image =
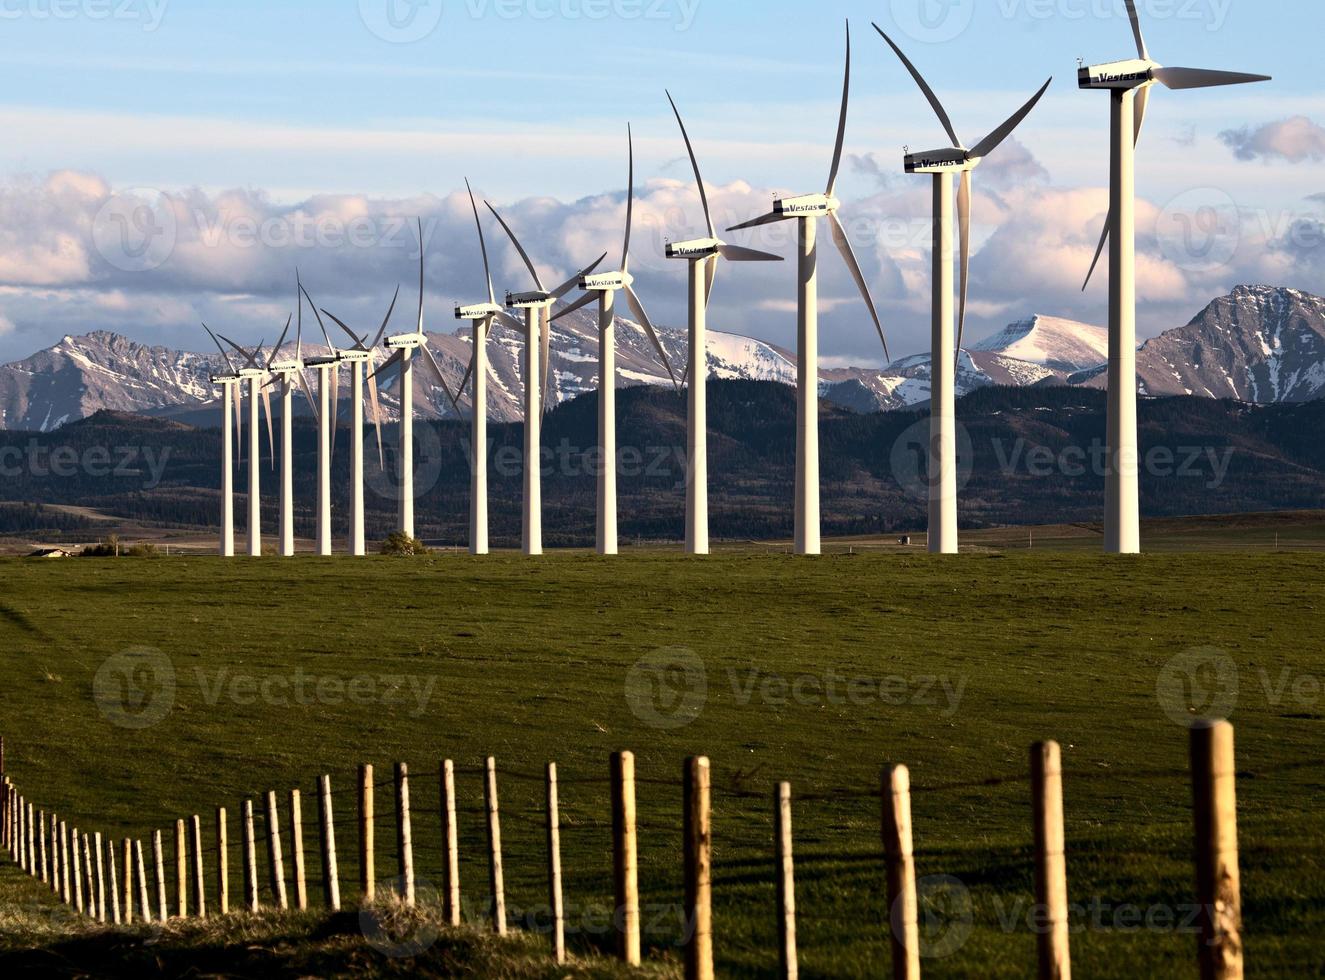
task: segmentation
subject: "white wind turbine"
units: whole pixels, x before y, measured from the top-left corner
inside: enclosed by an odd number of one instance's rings
[[[718,239],[697,158],[678,108],[668,91],[668,97],[679,125],[693,169],[703,208],[708,238],[667,244],[666,257],[689,261],[689,362],[683,377],[683,384],[688,380],[687,498],[685,547],[688,554],[705,555],[710,553],[708,509],[706,384],[707,380],[707,311],[720,259],[735,262],[763,262],[784,261],[780,256],[730,245]]]
[[[385,467],[379,394],[374,368],[375,352],[385,334],[399,296],[398,288],[376,336],[369,342],[368,335],[359,335],[328,310],[321,310],[350,337],[353,345],[350,349],[336,349],[327,336],[327,341],[342,364],[349,364],[351,373],[351,498],[350,553],[358,558],[366,555],[364,484],[364,420],[365,376],[367,372],[367,399],[376,432],[380,466]],[[325,325],[318,314],[319,323],[326,337]]]
[[[826,193],[776,199],[771,213],[728,229],[740,230],[794,219],[798,221],[798,401],[795,524],[795,551],[801,555],[818,555],[821,551],[820,524],[820,480],[818,414],[818,323],[817,232],[819,219],[827,218],[836,245],[854,279],[879,334],[886,357],[890,359],[882,324],[838,213],[840,202],[834,195],[843,154],[850,90],[851,60],[850,32],[848,23],[844,88],[835,148]]]
[[[421,353],[458,414],[459,410],[457,395],[452,393],[430,348],[424,329],[424,298],[425,250],[421,219],[418,221],[418,232],[420,252],[419,269],[419,299],[417,329],[414,333],[388,337],[385,345],[395,353],[373,376],[380,377],[399,367],[401,416],[398,458],[400,487],[399,516],[400,530],[411,538],[415,537],[413,438],[413,356],[416,351]]]
[[[217,335],[245,359],[246,364],[237,371],[241,385],[247,381],[249,389],[249,446],[248,523],[247,532],[249,557],[262,557],[261,503],[260,494],[261,483],[259,469],[260,460],[259,407],[260,400],[265,410],[272,464],[275,465],[274,435],[269,392],[266,387],[269,373],[262,355],[265,347],[265,340],[250,352],[223,335]]]
[[[222,408],[222,467],[220,555],[224,557],[234,557],[235,551],[234,534],[234,470],[235,436],[237,428],[242,434],[240,383],[238,371],[230,355],[210,328],[203,324],[204,328],[214,342],[226,363],[228,371],[210,376],[212,383],[221,387],[223,395]]]
[[[470,509],[470,553],[479,556],[489,554],[488,495],[487,395],[488,366],[487,342],[495,318],[503,312],[503,307],[496,302],[484,233],[472,189],[467,178],[466,183],[478,232],[488,293],[487,302],[466,306],[458,306],[455,310],[456,319],[472,323],[473,345],[470,364],[460,386],[461,395],[467,381],[472,378],[471,490]]]
[[[341,363],[340,355],[328,339],[329,351],[327,355],[306,359],[306,366],[318,372],[318,403],[315,410],[318,426],[318,447],[317,554],[325,558],[333,554],[331,481],[331,466],[336,434],[339,399],[339,371]],[[300,305],[306,300],[316,315],[318,307],[299,281]]]
[[[541,423],[546,404],[549,375],[552,306],[572,290],[582,278],[592,273],[606,257],[606,252],[594,263],[551,292],[546,291],[537,269],[512,229],[490,203],[486,205],[509,237],[533,279],[536,291],[521,293],[506,292],[506,305],[508,309],[525,311],[526,321],[525,391],[524,470],[524,501],[522,527],[522,550],[525,555],[535,556],[543,554],[541,503]]]
[[[268,386],[280,384],[282,430],[280,476],[279,552],[282,557],[292,557],[295,553],[293,502],[293,398],[296,385],[302,389],[316,418],[317,407],[307,383],[302,358],[302,311],[303,299],[301,295],[297,297],[299,305],[299,318],[293,358],[280,358],[288,333],[289,323],[268,360],[267,368],[272,379]]]
[[[633,136],[628,125],[629,167],[625,239],[620,271],[585,275],[577,285],[587,294],[557,314],[552,320],[560,319],[591,303],[595,297],[599,300],[599,390],[598,447],[601,457],[598,475],[596,549],[601,556],[618,554],[616,429],[615,408],[615,297],[618,292],[624,292],[630,309],[644,328],[674,384],[677,380],[654,328],[633,286],[634,279],[629,271],[634,191]]]
[[[1108,91],[1111,96],[1111,176],[1109,217],[1087,279],[1087,287],[1107,241],[1111,240],[1110,318],[1106,484],[1105,547],[1108,553],[1135,554],[1141,551],[1140,526],[1136,372],[1135,155],[1152,87],[1157,82],[1174,91],[1268,81],[1270,76],[1186,68],[1166,68],[1151,59],[1142,32],[1134,0],[1125,0],[1139,59],[1079,68],[1079,88]]]
[[[905,173],[932,175],[934,192],[930,435],[928,477],[929,491],[929,551],[936,554],[956,554],[959,549],[956,432],[955,377],[963,339],[968,296],[973,170],[1010,135],[1046,93],[1052,78],[1010,118],[971,149],[962,144],[940,100],[906,55],[877,25],[873,25],[907,68],[936,114],[953,145],[948,148],[905,156]],[[960,239],[960,301],[955,344],[953,337],[953,177],[961,174],[957,195],[957,211]]]

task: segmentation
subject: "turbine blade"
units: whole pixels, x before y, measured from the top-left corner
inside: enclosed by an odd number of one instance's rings
[[[1153,77],[1162,84],[1173,90],[1184,90],[1271,81],[1271,76],[1212,70],[1172,67],[1174,68],[1155,68],[1152,73]]]
[[[933,109],[955,148],[961,148],[962,145],[956,134],[950,119],[941,102],[915,66],[885,32],[875,23],[875,29],[894,51],[918,85]]]
[[[296,351],[296,360],[302,363],[302,319],[303,301],[301,281],[299,272],[297,267],[296,271],[297,283],[297,328]]]
[[[634,179],[633,133],[629,123],[628,126],[629,163],[628,176],[628,201],[625,237],[621,267],[623,272],[628,272],[631,238],[633,223]]]
[[[719,253],[724,259],[734,262],[784,262],[784,257],[739,246],[724,245],[719,248]]]
[[[1136,96],[1134,127],[1134,146],[1138,146],[1150,100],[1151,87],[1147,86],[1140,89]]]
[[[334,355],[337,351],[326,328],[323,320],[317,306],[308,292],[301,286],[303,293],[314,313],[324,337],[325,342],[330,352]]]
[[[334,433],[335,429],[340,417],[340,366],[336,365],[330,370],[331,390],[332,428]]]
[[[972,196],[972,171],[968,169],[962,172],[958,196],[958,210],[960,245],[959,316],[956,355],[959,364],[961,354],[968,297],[970,260]]]
[[[716,238],[716,233],[711,214],[710,206],[695,152],[679,110],[669,91],[666,91],[667,97],[672,107],[681,130],[692,166],[703,207],[709,238]]]
[[[319,412],[317,404],[306,376],[302,368],[296,372],[298,382],[306,397],[315,420],[319,420]]]
[[[653,325],[649,318],[638,296],[632,286],[626,286],[624,290],[629,307],[643,326],[673,382],[675,388],[679,390],[679,383],[668,358],[665,350],[661,344]]]
[[[1139,17],[1134,0],[1125,0],[1129,17],[1137,46],[1139,57],[1147,62],[1150,58],[1141,27]]]
[[[204,329],[209,335],[218,349],[226,363],[232,373],[236,372],[236,368],[234,363],[229,354],[222,345],[216,334],[212,332],[207,325],[203,322]]]
[[[370,373],[367,381],[372,419],[376,432],[380,467],[385,469],[384,447],[383,443],[381,411],[378,385],[375,376]]]
[[[388,325],[393,313],[399,297],[401,287],[398,285],[391,303],[382,323],[378,333],[367,350],[371,351],[376,349],[380,344],[386,333]]]
[[[236,382],[234,397],[235,433],[237,446],[236,445],[237,460],[240,466],[243,462],[243,412],[242,408],[243,396],[242,385]]]
[[[574,303],[565,308],[552,317],[553,322],[563,318],[587,306],[598,298],[597,292],[587,292]]]
[[[404,359],[404,352],[398,349],[382,366],[378,368],[369,376],[374,379],[379,378],[385,379]]]
[[[425,361],[437,379],[446,394],[458,416],[460,415],[458,400],[459,391],[453,394],[430,348],[426,344],[418,348],[423,352]]]
[[[794,217],[774,212],[765,215],[731,227],[726,230],[733,231],[743,230],[788,220],[790,220]]]
[[[851,68],[851,42],[849,20],[846,27],[846,49],[845,72],[842,101],[834,152],[826,193],[829,198],[833,196],[839,174],[843,154],[849,107]]]
[[[320,311],[329,318],[345,332],[351,339],[357,349],[362,350],[366,350],[363,344],[363,339],[356,334],[341,320],[328,310],[324,309]]]
[[[1052,82],[1052,76],[1032,98],[998,128],[991,133],[970,150],[970,158],[982,158],[987,156],[1003,142],[1020,124],[1040,100]]]
[[[224,335],[218,335],[224,342],[228,344],[237,352],[244,357],[249,367],[255,367],[255,355],[228,338]]]
[[[534,281],[536,288],[541,292],[546,292],[545,288],[533,263],[526,251],[511,228],[497,211],[490,203],[485,201],[486,206],[502,227],[524,262]]]
[[[1113,224],[1113,212],[1111,207],[1106,217],[1105,226],[1098,246],[1081,291],[1085,292],[1088,288],[1108,242]]]
[[[541,312],[540,343],[540,356],[541,370],[540,377],[542,389],[540,404],[541,415],[546,416],[550,378],[551,332],[551,313],[550,308],[545,306]]]
[[[481,251],[483,259],[489,298],[490,303],[495,304],[495,295],[484,234],[475,198],[468,179],[466,177],[466,186],[471,200],[471,204],[480,240]]]
[[[418,316],[418,331],[421,335],[424,331],[424,274],[425,252],[421,218],[417,218],[417,222],[420,251],[419,270],[419,293]]]
[[[593,263],[565,282],[550,294],[553,299],[560,300],[568,293],[577,286],[581,279],[589,275],[600,266],[607,256],[606,251]]]
[[[269,440],[269,448],[271,455],[271,466],[274,472],[276,463],[276,453],[274,437],[274,428],[272,414],[270,390],[264,385],[262,389],[263,406],[265,411],[265,415]]]
[[[829,217],[833,238],[863,298],[878,332],[886,357],[891,360],[883,327],[859,264],[837,212],[830,212]]]
[[[268,370],[274,362],[279,352],[283,346],[287,337],[293,318],[292,314],[287,320],[286,324],[278,342],[272,351],[267,361]]]
[[[459,399],[463,397],[464,392],[474,375],[474,363],[476,355],[476,349],[467,366],[464,374],[457,389],[457,395],[455,407],[458,415],[460,411],[458,404]],[[471,407],[475,402],[475,398],[471,395]]]
[[[704,295],[705,309],[707,310],[710,304],[715,284],[717,274],[718,260],[718,256],[712,256],[705,260],[705,291]]]

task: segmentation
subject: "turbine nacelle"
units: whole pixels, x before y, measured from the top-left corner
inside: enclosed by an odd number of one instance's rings
[[[533,291],[529,292],[515,293],[507,292],[505,304],[508,309],[537,309],[549,306],[554,302],[555,298],[552,294],[540,291]]]
[[[284,376],[296,374],[304,368],[304,363],[301,361],[282,361],[273,363],[268,367],[271,374]]]
[[[339,366],[341,362],[341,358],[337,355],[307,359],[304,363],[307,367],[315,369],[321,369],[334,368]]]
[[[213,384],[222,385],[237,383],[241,377],[235,373],[220,374],[212,375],[210,380]]]
[[[503,306],[493,303],[486,303],[467,306],[460,306],[455,309],[456,320],[481,321],[489,319],[503,312]]]
[[[386,338],[386,347],[391,350],[412,350],[420,348],[426,344],[426,338],[422,332],[395,336]]]
[[[338,361],[341,363],[368,363],[372,361],[372,352],[364,350],[346,350],[338,353]]]
[[[904,159],[905,172],[909,174],[935,174],[948,172],[957,173],[975,169],[981,158],[972,157],[966,149],[949,147],[941,149],[906,155]]]
[[[242,380],[248,380],[263,379],[268,376],[268,371],[263,368],[242,368],[237,373],[238,378]]]
[[[1132,59],[1108,64],[1084,67],[1079,70],[1079,87],[1084,90],[1128,90],[1142,87],[1154,81],[1154,72],[1160,65],[1148,59]]]
[[[589,292],[608,292],[625,290],[633,284],[635,278],[626,271],[613,272],[589,275],[582,277],[579,282],[579,289]]]
[[[715,238],[707,238],[691,241],[675,243],[667,243],[665,251],[666,257],[670,259],[703,259],[717,255],[725,243]]]
[[[778,215],[789,218],[812,217],[823,217],[835,212],[840,208],[840,201],[834,197],[826,194],[815,194],[775,200],[774,211]]]

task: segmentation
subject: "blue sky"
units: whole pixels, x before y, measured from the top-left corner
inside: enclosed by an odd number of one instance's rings
[[[138,188],[199,195],[211,205],[238,189],[277,215],[327,195],[369,201],[374,212],[418,211],[424,194],[448,203],[469,175],[481,193],[533,222],[553,198],[567,222],[578,205],[624,188],[624,123],[637,127],[638,184],[689,178],[662,89],[669,85],[681,104],[698,148],[720,209],[757,208],[760,194],[819,191],[826,177],[840,81],[844,18],[852,18],[856,56],[848,167],[840,191],[848,211],[899,218],[899,234],[866,241],[863,250],[901,354],[925,348],[924,236],[913,231],[925,185],[899,175],[902,144],[922,149],[944,143],[934,116],[868,23],[878,21],[909,52],[939,92],[969,145],[1002,120],[1051,74],[1057,80],[984,188],[975,237],[1005,263],[1023,209],[1039,206],[1072,216],[1057,197],[1107,181],[1107,110],[1104,98],[1075,89],[1076,58],[1107,62],[1129,56],[1133,46],[1121,5],[1099,0],[888,0],[810,3],[768,0],[329,0],[282,3],[237,0],[0,0],[0,117],[6,129],[0,160],[12,221],[39,221],[50,201],[68,198],[41,185],[52,172],[71,171],[103,181],[102,191],[79,185],[84,197]],[[1259,127],[1296,117],[1325,122],[1313,41],[1325,28],[1325,5],[1273,0],[1140,0],[1151,51],[1163,63],[1274,73],[1274,84],[1212,93],[1159,93],[1143,148],[1138,192],[1160,215],[1214,198],[1241,211],[1240,254],[1217,269],[1155,268],[1154,289],[1142,295],[1142,328],[1151,333],[1182,324],[1222,287],[1264,269],[1254,253],[1298,221],[1318,221],[1319,166],[1311,127],[1285,152],[1278,131],[1258,135]],[[0,260],[0,357],[25,355],[66,333],[103,326],[165,343],[219,305],[234,313],[236,330],[253,337],[278,310],[270,275],[252,276],[255,262],[214,282],[165,267],[128,281],[97,270],[31,271],[32,256],[13,242],[41,230],[22,229]],[[1079,299],[1032,273],[1019,293],[1001,276],[981,303],[979,268],[973,281],[975,333],[1038,310],[1102,322],[1104,291]],[[788,277],[762,270],[724,287],[715,309],[720,324],[786,343]],[[849,322],[824,340],[830,358],[877,360],[840,269],[826,274],[827,306]],[[682,270],[645,260],[644,291],[656,319],[679,324],[683,316]],[[430,266],[430,289],[447,296],[473,274],[472,243],[447,234],[435,249],[464,253]],[[559,270],[576,264],[575,247],[596,248],[599,240],[556,224],[530,233]],[[1311,254],[1281,268],[1286,284],[1309,288],[1320,257]],[[403,263],[365,261],[365,292]],[[276,265],[317,267],[321,257],[275,255]],[[1246,127],[1243,160],[1221,133]],[[1089,205],[1074,197],[1082,211],[1080,235],[1091,238]],[[664,196],[683,202],[687,189],[679,185]],[[1049,254],[1045,261],[1077,262],[1076,255]]]

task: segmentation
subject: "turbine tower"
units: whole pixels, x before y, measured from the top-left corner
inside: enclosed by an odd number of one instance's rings
[[[228,370],[211,376],[211,381],[222,388],[222,466],[220,556],[229,558],[235,556],[234,527],[234,458],[236,429],[242,432],[242,425],[239,390],[240,378],[235,364],[214,333],[203,323],[204,328],[212,339],[226,363]]]
[[[376,378],[373,372],[376,349],[381,342],[399,297],[399,286],[377,334],[370,343],[366,334],[361,336],[328,310],[321,311],[349,336],[353,344],[352,348],[334,350],[340,361],[351,366],[351,500],[350,553],[358,558],[366,555],[364,487],[364,420],[365,376],[367,372],[367,399],[376,432],[380,466],[385,467],[385,460],[381,426],[380,400]],[[326,328],[318,315],[319,324]]]
[[[456,320],[471,322],[473,332],[473,350],[469,367],[459,389],[462,393],[467,379],[472,378],[471,492],[470,507],[470,553],[479,556],[489,554],[488,497],[487,391],[488,362],[486,345],[494,320],[504,309],[496,302],[484,233],[472,189],[467,178],[466,183],[478,232],[489,299],[484,303],[455,307]]]
[[[933,248],[930,441],[928,474],[929,494],[929,551],[936,554],[956,554],[959,550],[955,390],[956,370],[960,359],[968,296],[973,170],[1016,129],[1047,91],[1052,78],[1014,115],[969,150],[963,145],[938,97],[906,55],[876,24],[875,28],[896,54],[928,100],[953,145],[948,148],[905,156],[905,173],[933,175]],[[953,338],[953,177],[959,173],[961,178],[957,193],[957,212],[960,240],[959,308],[955,346]]]
[[[850,32],[848,23],[845,80],[835,148],[826,193],[776,199],[771,213],[728,229],[734,231],[795,219],[798,223],[798,396],[795,526],[795,552],[800,555],[820,555],[820,480],[818,424],[818,328],[817,231],[820,218],[828,218],[834,241],[855,281],[883,343],[885,357],[889,357],[883,327],[838,213],[840,202],[834,195],[843,153],[850,90],[851,56]]]
[[[379,378],[398,368],[400,376],[401,420],[397,463],[399,467],[400,491],[398,519],[401,532],[411,538],[415,537],[414,503],[413,422],[413,354],[420,352],[459,415],[458,397],[452,393],[428,345],[428,340],[424,330],[424,295],[425,251],[421,219],[418,220],[418,234],[420,249],[419,272],[419,299],[417,329],[414,333],[387,337],[386,347],[394,352],[390,359],[372,375]]]
[[[689,382],[686,500],[686,553],[693,555],[710,554],[708,510],[706,386],[707,380],[707,312],[720,258],[734,262],[763,262],[784,261],[780,256],[729,245],[718,239],[696,155],[676,102],[667,94],[687,148],[703,208],[708,237],[700,240],[667,244],[667,258],[689,261],[689,362],[683,377],[683,384]]]
[[[268,387],[280,384],[282,431],[280,473],[279,553],[283,558],[295,555],[295,543],[293,513],[293,396],[296,385],[302,387],[316,418],[317,409],[303,373],[302,350],[302,296],[297,296],[300,307],[294,357],[283,359],[279,356],[288,335],[289,320],[267,363],[267,369],[271,377]]]
[[[323,557],[331,556],[333,552],[331,483],[331,465],[338,419],[340,354],[327,338],[330,350],[327,355],[308,359],[305,364],[318,373],[318,402],[315,413],[318,423],[318,451],[317,554]],[[316,314],[318,307],[300,282],[301,305],[305,299]]]
[[[583,277],[592,273],[606,258],[606,252],[594,263],[551,292],[547,292],[536,268],[512,229],[489,202],[488,208],[511,240],[529,272],[536,288],[533,292],[506,294],[506,308],[513,310],[524,310],[526,320],[526,346],[524,385],[524,503],[522,519],[522,552],[529,557],[543,554],[541,500],[541,423],[546,404],[549,375],[552,306],[572,290]]]
[[[634,279],[629,270],[634,191],[633,135],[628,125],[629,169],[625,239],[620,271],[590,274],[581,278],[577,286],[587,294],[552,318],[556,321],[590,304],[596,296],[599,301],[599,339],[600,343],[598,443],[601,460],[598,476],[596,549],[601,556],[618,554],[616,429],[615,408],[615,297],[618,292],[624,292],[630,308],[645,330],[675,386],[680,387],[654,328],[633,286]]]
[[[273,469],[275,464],[274,432],[271,414],[270,395],[266,387],[269,373],[262,355],[265,347],[265,340],[250,352],[223,335],[217,335],[245,359],[245,365],[237,371],[242,386],[247,381],[249,392],[249,454],[248,509],[248,553],[250,557],[262,557],[261,505],[259,465],[260,461],[259,406],[260,399],[265,411]]]
[[[1080,89],[1109,91],[1111,99],[1111,168],[1110,209],[1104,232],[1086,281],[1086,287],[1110,238],[1110,298],[1105,539],[1105,551],[1116,554],[1140,553],[1139,461],[1137,423],[1135,225],[1135,150],[1142,128],[1152,87],[1157,82],[1174,91],[1269,81],[1270,76],[1198,69],[1163,67],[1150,58],[1134,0],[1125,0],[1137,48],[1138,59],[1081,68],[1079,74]]]

